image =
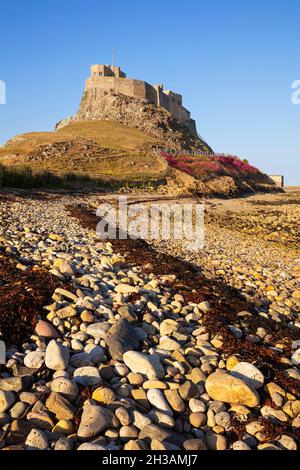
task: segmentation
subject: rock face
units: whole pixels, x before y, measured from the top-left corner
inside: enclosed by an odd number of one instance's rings
[[[110,329],[108,334],[107,341],[109,352],[112,358],[118,360],[122,360],[125,352],[138,349],[140,342],[135,329],[126,319],[121,319]]]
[[[215,400],[227,403],[239,405],[244,405],[250,407],[250,408],[258,406],[260,402],[259,396],[256,391],[251,388],[248,384],[240,379],[223,372],[215,372],[209,376],[205,384],[208,395]]]
[[[140,373],[146,375],[150,380],[157,378],[159,379],[164,378],[165,372],[164,374],[164,369],[159,360],[158,357],[149,355],[144,353],[133,351],[128,351],[123,355],[123,359],[125,363],[133,373]]]
[[[186,126],[173,117],[167,110],[149,103],[147,101],[129,97],[119,93],[110,91],[104,92],[99,89],[91,89],[85,91],[82,99],[80,108],[77,114],[73,117],[63,120],[57,124],[56,129],[59,129],[73,122],[89,120],[105,120],[116,121],[128,126],[136,128],[154,137],[159,139],[164,147],[175,148],[182,150],[186,150],[211,151],[210,147],[198,137],[188,130]]]

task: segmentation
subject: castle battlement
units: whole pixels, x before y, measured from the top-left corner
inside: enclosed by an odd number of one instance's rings
[[[175,93],[170,90],[165,90],[162,84],[156,85],[152,85],[142,80],[127,78],[126,74],[117,66],[95,64],[91,68],[91,75],[86,81],[86,90],[95,89],[99,89],[103,91],[114,91],[137,99],[146,100],[155,105],[163,107],[171,113],[175,118],[186,126],[193,134],[197,134],[195,121],[191,117],[190,112],[182,106],[182,95]]]

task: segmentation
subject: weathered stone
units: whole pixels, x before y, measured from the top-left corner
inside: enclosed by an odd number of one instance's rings
[[[226,369],[229,371],[231,371],[235,366],[239,364],[240,361],[239,360],[237,356],[233,355],[229,357],[226,362]]]
[[[160,338],[159,349],[165,350],[168,351],[174,351],[180,349],[180,347],[181,347],[179,343],[173,339],[168,337],[169,336],[164,336]]]
[[[205,403],[200,400],[193,398],[189,400],[189,407],[192,413],[193,412],[205,412],[206,407]]]
[[[70,438],[61,438],[55,443],[54,450],[57,451],[69,451],[73,449],[73,440]]]
[[[152,424],[144,427],[141,431],[139,435],[139,439],[154,440],[154,439],[160,441],[160,442],[165,441],[176,444],[181,444],[184,440],[183,436],[181,436],[177,434],[170,430],[165,429],[162,427]]]
[[[283,412],[285,413],[292,418],[300,414],[300,400],[289,400],[284,404],[283,408]]]
[[[0,390],[0,412],[4,412],[10,408],[13,404],[15,401],[15,397],[14,393],[10,391],[6,391]]]
[[[77,434],[80,439],[90,439],[96,436],[106,429],[112,427],[117,427],[118,423],[117,419],[111,411],[100,406],[93,405],[89,405],[84,407],[84,408]]]
[[[228,403],[249,406],[250,408],[258,406],[260,402],[259,396],[256,391],[252,389],[248,384],[243,381],[224,372],[215,372],[208,377],[205,386],[208,394],[212,399]]]
[[[179,447],[174,444],[173,444],[166,442],[161,442],[157,440],[153,439],[151,443],[151,450],[162,451],[177,451],[181,450],[180,447]]]
[[[122,407],[120,407],[115,410],[115,415],[119,420],[122,426],[127,426],[131,424],[132,420],[129,413],[126,408]]]
[[[62,274],[67,277],[71,277],[75,274],[75,270],[72,264],[62,260],[58,260],[58,261],[54,263],[54,266],[58,268],[61,274]]]
[[[166,383],[161,381],[155,380],[148,380],[143,383],[143,387],[145,390],[150,389],[157,389],[166,390],[168,387]]]
[[[193,368],[191,372],[191,379],[194,384],[201,384],[205,382],[206,380],[206,376],[201,369],[197,368]]]
[[[34,427],[44,430],[48,430],[51,431],[54,425],[53,419],[50,416],[46,411],[33,411],[27,414],[27,419],[29,423]]]
[[[106,387],[100,387],[102,388],[98,388],[93,392],[92,399],[101,404],[109,404],[115,401],[117,397],[116,396],[115,392],[111,389]]]
[[[14,377],[4,378],[0,379],[0,390],[5,391],[15,392],[17,393],[21,391],[21,390],[25,390],[29,388],[32,384],[32,380],[30,376],[24,376],[22,377]]]
[[[136,410],[133,410],[132,412],[133,422],[134,426],[139,429],[141,430],[146,426],[152,424],[151,419],[143,414]],[[119,417],[118,415],[117,417]]]
[[[64,420],[60,419],[57,424],[53,427],[52,432],[56,432],[68,436],[74,433],[75,432],[75,428],[72,422],[68,420],[63,419]]]
[[[25,444],[29,450],[44,450],[48,449],[48,441],[46,436],[44,432],[40,430],[36,429],[32,429],[32,430],[28,435],[26,439]]]
[[[189,439],[185,441],[184,440],[183,446],[185,450],[190,451],[196,451],[207,450],[207,447],[205,443],[202,439],[197,438],[195,439]]]
[[[26,437],[31,431],[34,427],[30,422],[23,420],[25,419],[20,419],[18,420],[14,420],[12,421],[8,435],[6,439],[6,444],[9,445],[14,445],[24,443]]]
[[[78,313],[76,309],[72,306],[67,306],[63,308],[56,311],[56,316],[61,319],[65,319],[75,317]]]
[[[132,350],[137,350],[140,343],[140,339],[136,333],[136,329],[125,319],[120,319],[109,331],[106,341],[111,357],[116,360],[123,360],[123,356],[125,352]]]
[[[164,369],[158,357],[156,356],[134,351],[128,351],[123,355],[123,359],[125,363],[130,370],[135,373],[141,373],[146,376],[151,380],[156,378],[160,379],[164,378],[165,374]]]
[[[102,382],[99,371],[97,368],[93,367],[82,367],[77,369],[76,369],[74,373],[74,381],[78,384],[80,384],[86,386],[94,386],[99,384]]]
[[[226,430],[229,430],[231,426],[231,419],[230,414],[224,411],[222,411],[215,414],[215,421],[218,426],[220,426]]]
[[[145,441],[139,440],[131,440],[124,444],[124,450],[129,451],[133,451],[148,450],[148,448],[144,442]]]
[[[167,335],[171,335],[174,331],[176,331],[178,327],[178,323],[176,321],[169,319],[165,319],[160,325],[160,333],[162,337]]]
[[[158,409],[152,409],[148,414],[148,416],[151,420],[153,423],[168,429],[174,429],[175,427],[175,421],[171,414],[157,410]]]
[[[131,425],[126,425],[128,426],[122,426],[119,431],[119,436],[121,440],[126,442],[126,441],[134,439],[137,439],[139,433],[138,429]]]
[[[41,351],[37,350],[39,351],[34,351],[30,352],[25,356],[24,361],[24,365],[29,368],[39,369],[44,363],[45,356],[45,352],[43,351]]]
[[[76,295],[65,289],[61,288],[57,288],[55,291],[55,293],[61,295],[66,298],[74,302],[76,302],[78,299],[77,295]]]
[[[130,384],[135,385],[142,385],[144,383],[144,379],[143,375],[138,373],[134,373],[130,372],[128,375],[128,380]],[[150,387],[153,388],[157,388],[155,387]]]
[[[180,413],[185,411],[185,403],[180,396],[177,390],[166,390],[165,389],[164,394],[168,402],[174,411],[178,412]]]
[[[191,426],[196,427],[194,428],[199,428],[204,427],[207,421],[207,417],[205,413],[200,412],[190,413],[189,419]]]
[[[99,444],[88,442],[80,445],[77,449],[79,451],[106,451],[107,449],[106,447]]]
[[[115,288],[115,292],[123,294],[127,294],[138,293],[139,291],[140,290],[136,287],[132,286],[128,284],[118,284]]]
[[[142,406],[143,408],[148,409],[150,408],[150,405],[148,401],[146,391],[142,389],[133,389],[131,392],[132,396],[136,403]]]
[[[296,350],[293,354],[291,360],[292,358],[292,363],[297,366],[299,366],[300,364],[300,349]]]
[[[211,305],[208,301],[204,301],[199,304],[198,305],[199,308],[202,312],[207,313],[211,310]]]
[[[22,392],[19,397],[21,401],[28,404],[33,405],[37,402],[37,397],[34,393],[30,392]]]
[[[75,411],[75,407],[65,398],[59,394],[55,392],[51,392],[51,393],[46,402],[46,405],[49,410],[50,411],[54,414],[55,414],[58,420],[68,420],[73,419]]]
[[[235,441],[232,446],[232,449],[235,451],[248,451],[252,449],[245,443],[246,442],[240,440],[241,441]]]
[[[54,370],[64,370],[68,366],[69,360],[69,351],[66,347],[54,340],[51,340],[46,349],[45,363],[48,368]]]
[[[206,437],[206,439],[207,445],[209,450],[215,450],[222,451],[227,449],[227,441],[226,437],[218,434],[212,433],[208,433]]]
[[[102,362],[105,358],[104,351],[100,346],[94,346],[88,351],[81,352],[79,353],[73,354],[70,360],[70,365],[76,368],[97,365]]]
[[[170,414],[172,414],[173,413],[171,408],[167,402],[161,390],[157,389],[152,389],[148,390],[147,395],[148,400],[154,407],[160,411]]]
[[[261,388],[264,384],[264,377],[261,371],[251,364],[246,362],[240,362],[230,370],[231,375],[240,379],[247,383],[251,388],[257,389]]]
[[[15,403],[10,410],[9,413],[12,419],[19,419],[23,417],[28,407],[26,404],[20,401],[16,403]]]
[[[56,377],[51,383],[51,391],[54,392],[61,394],[64,397],[71,401],[74,401],[78,395],[79,391],[77,384],[73,382],[69,379],[65,377]]]
[[[189,381],[187,381],[179,387],[179,393],[183,400],[188,400],[198,395],[198,389],[195,384]]]
[[[87,328],[86,333],[95,338],[106,339],[107,335],[108,332],[111,327],[112,326],[108,323],[104,322],[100,323],[98,323],[90,324]]]
[[[52,324],[46,321],[42,320],[40,320],[37,324],[35,328],[36,334],[41,337],[49,338],[53,338],[55,339],[59,337],[59,335],[58,333]]]
[[[297,444],[294,439],[290,436],[286,435],[282,435],[280,439],[279,438],[278,443],[282,449],[282,450],[297,451]]]

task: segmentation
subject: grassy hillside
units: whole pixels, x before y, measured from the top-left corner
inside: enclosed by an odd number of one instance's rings
[[[53,132],[39,132],[23,134],[10,140],[4,147],[0,148],[0,164],[11,167],[31,168],[35,172],[51,171],[55,174],[62,175],[69,172],[92,177],[105,177],[117,179],[150,179],[162,176],[169,165],[161,159],[144,150],[159,142],[152,137],[136,129],[128,127],[116,122],[106,121],[91,121],[89,122],[75,122]]]
[[[167,183],[161,190],[170,193],[196,192],[206,194],[219,194],[232,195],[246,191],[264,190],[269,183],[266,176],[247,163],[233,157],[182,154],[175,156],[167,154],[155,155],[152,150],[152,146],[163,144],[160,140],[139,130],[114,121],[76,121],[68,124],[53,132],[42,132],[23,134],[12,139],[4,146],[0,148],[0,187],[61,187],[65,188],[99,186],[104,188],[139,187],[155,186]]]

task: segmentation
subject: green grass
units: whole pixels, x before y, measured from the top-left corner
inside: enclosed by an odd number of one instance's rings
[[[30,167],[7,167],[0,164],[0,188],[39,189],[63,189],[67,190],[82,189],[98,189],[115,191],[122,189],[152,189],[158,185],[164,184],[164,179],[159,175],[155,178],[149,179],[148,175],[140,178],[130,178],[124,174],[122,178],[102,178],[100,177],[92,178],[88,176],[68,172],[60,176],[48,171],[34,172]]]
[[[33,173],[31,169],[27,167],[23,168],[21,167],[13,168],[0,165],[0,188],[12,188],[33,189],[38,188],[61,189],[71,189],[76,185],[83,183],[92,183],[91,179],[87,177],[83,177],[70,173],[60,176],[55,175],[50,172],[45,172]]]

